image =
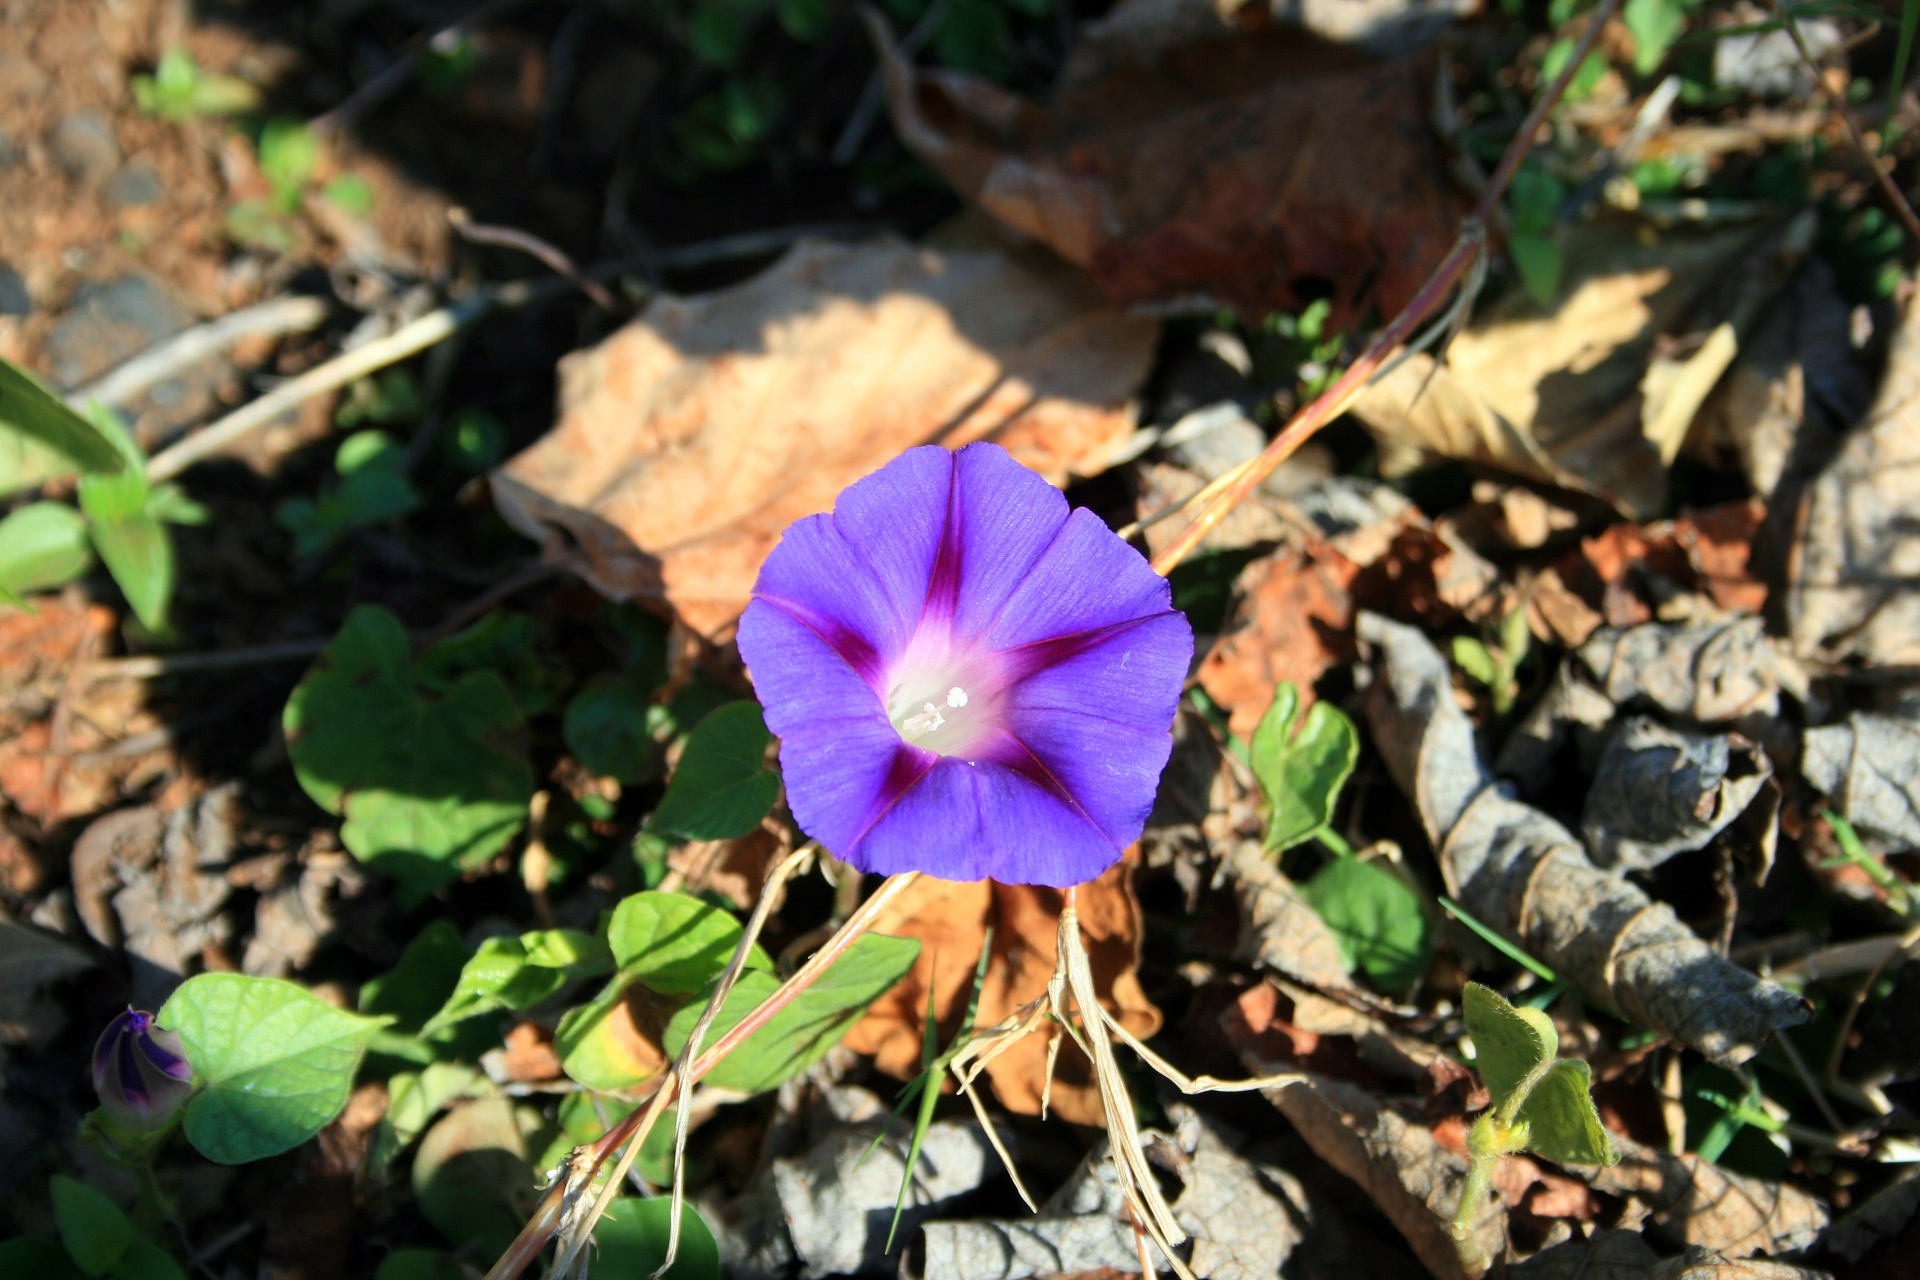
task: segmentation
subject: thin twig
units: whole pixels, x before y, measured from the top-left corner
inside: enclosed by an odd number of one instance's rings
[[[1486,250],[1487,226],[1512,177],[1533,147],[1533,140],[1621,1],[1601,0],[1561,73],[1541,95],[1507,149],[1461,231],[1460,237],[1407,307],[1376,336],[1335,383],[1293,417],[1261,454],[1226,480],[1186,527],[1154,558],[1153,567],[1164,575],[1176,566],[1269,475],[1304,442],[1351,405],[1378,368],[1446,301]]]
[[[472,243],[511,248],[530,255],[580,288],[601,309],[610,312],[617,311],[617,303],[605,286],[583,275],[570,257],[555,245],[527,231],[511,227],[473,222],[465,209],[456,208],[449,211],[448,220],[457,235]]]
[[[324,137],[352,125],[367,111],[403,88],[412,77],[424,52],[462,39],[483,24],[521,6],[527,0],[489,0],[450,25],[418,41],[333,108],[309,121],[307,127],[315,136]]]
[[[1777,0],[1769,0],[1770,6],[1789,34],[1803,62],[1811,72],[1816,86],[1842,121],[1854,146],[1863,158],[1915,244],[1920,245],[1920,219],[1891,176],[1891,162],[1883,166],[1873,149],[1869,148],[1842,95],[1829,86],[1822,70],[1799,30],[1796,18],[1781,7]]]
[[[326,302],[318,297],[291,295],[272,299],[187,329],[155,344],[65,398],[70,406],[81,410],[92,401],[117,408],[180,371],[249,337],[274,337],[311,330],[321,324],[329,311]]]

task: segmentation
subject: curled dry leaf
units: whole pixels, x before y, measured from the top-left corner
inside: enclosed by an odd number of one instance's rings
[[[1920,724],[1911,719],[1870,712],[1853,712],[1845,723],[1809,728],[1804,734],[1801,767],[1806,781],[1829,797],[1834,807],[1862,831],[1896,849],[1920,849]]]
[[[1464,204],[1449,184],[1427,123],[1426,96],[1414,61],[1373,62],[1360,53],[1295,31],[1271,29],[1243,36],[1216,14],[1201,12],[1181,44],[1102,39],[1097,23],[1064,67],[1051,106],[1043,108],[972,75],[911,67],[876,17],[872,23],[886,73],[887,96],[900,138],[966,197],[1003,223],[1086,269],[1111,299],[1127,304],[1231,306],[1250,318],[1305,305],[1316,294],[1303,283],[1331,286],[1331,325],[1342,328],[1372,303],[1385,315],[1401,310],[1452,243]]]
[[[1596,1190],[1611,1195],[1634,1197],[1650,1207],[1654,1235],[1670,1241],[1739,1258],[1755,1254],[1796,1252],[1811,1245],[1829,1223],[1827,1206],[1788,1184],[1769,1182],[1726,1171],[1691,1154],[1675,1155],[1616,1135],[1615,1144],[1621,1160],[1612,1167],[1582,1167],[1575,1170]]]
[[[1238,843],[1228,858],[1228,870],[1240,908],[1241,930],[1237,956],[1313,987],[1337,992],[1352,988],[1337,938],[1295,885],[1264,852],[1259,841],[1249,840]]]
[[[1892,339],[1882,384],[1865,419],[1843,441],[1836,456],[1810,485],[1788,583],[1788,617],[1797,654],[1833,660],[1853,656],[1875,665],[1920,663],[1920,540],[1912,535],[1920,516],[1920,406],[1920,308],[1910,308]]]
[[[1429,1130],[1410,1122],[1369,1091],[1353,1084],[1310,1077],[1305,1081],[1263,1091],[1315,1151],[1342,1174],[1356,1182],[1401,1234],[1420,1261],[1440,1280],[1470,1280],[1483,1272],[1468,1269],[1461,1256],[1465,1251],[1448,1232],[1466,1182],[1466,1159],[1441,1145]],[[1505,1245],[1506,1206],[1492,1197],[1471,1227],[1473,1251],[1480,1258],[1498,1257]],[[1281,1068],[1248,1053],[1249,1068],[1262,1075]]]
[[[915,445],[992,439],[1057,484],[1073,473],[1098,470],[1134,426],[1133,396],[1152,357],[1158,325],[1111,310],[1077,274],[1054,262],[1000,250],[939,253],[886,238],[855,245],[803,242],[754,280],[694,298],[664,297],[600,345],[561,362],[560,420],[552,432],[495,473],[491,490],[504,518],[610,597],[664,601],[693,629],[711,638],[726,633],[745,604],[762,561],[794,518],[827,510],[840,490]]]
[[[909,974],[874,1003],[843,1041],[849,1049],[874,1055],[876,1066],[896,1078],[909,1079],[921,1070],[924,1024],[931,990],[943,1046],[958,1032],[987,930],[992,929],[992,957],[981,988],[975,1025],[989,1028],[1042,995],[1053,972],[1062,893],[1056,889],[983,881],[962,883],[921,877],[892,903],[873,926],[876,932],[920,940],[920,954]],[[1138,981],[1141,912],[1130,883],[1134,851],[1078,893],[1080,929],[1103,1002],[1132,1034],[1145,1040],[1160,1030],[1161,1013],[1147,998]],[[1046,1071],[1046,1035],[1023,1036],[986,1068],[996,1097],[1010,1112],[1039,1114]],[[1090,1063],[1069,1039],[1061,1048],[1050,1097],[1049,1113],[1079,1124],[1102,1124],[1102,1110]]]
[[[1737,736],[1678,730],[1650,717],[1636,716],[1624,722],[1604,751],[1585,803],[1581,831],[1595,864],[1629,871],[1650,868],[1677,854],[1699,849],[1740,816],[1761,792],[1773,772],[1765,754]]]
[[[1755,233],[1743,230],[1647,237],[1643,225],[1615,218],[1576,228],[1565,243],[1566,279],[1557,302],[1545,308],[1517,288],[1480,311],[1472,325],[1449,344],[1443,366],[1424,353],[1411,356],[1364,393],[1353,409],[1381,444],[1383,472],[1409,472],[1438,459],[1459,459],[1602,498],[1629,515],[1646,519],[1666,504],[1666,465],[1701,401],[1737,348],[1735,332],[1779,279],[1764,272],[1727,273],[1729,264],[1762,254],[1767,263],[1796,261],[1803,236],[1796,223]],[[1703,344],[1674,341],[1689,334],[1712,334]],[[1688,350],[1684,361],[1667,353]]]
[[[1480,757],[1469,720],[1452,698],[1449,665],[1419,631],[1364,613],[1357,624],[1360,637],[1376,647],[1379,663],[1368,704],[1374,740],[1401,788],[1414,800],[1451,894],[1474,916],[1512,938],[1589,999],[1728,1065],[1749,1059],[1775,1030],[1807,1020],[1806,1001],[1728,962],[1683,925],[1670,909],[1621,876],[1595,867],[1574,835],[1541,811],[1519,802],[1493,780]]]

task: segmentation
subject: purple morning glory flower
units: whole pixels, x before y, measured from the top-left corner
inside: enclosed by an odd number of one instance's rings
[[[1170,728],[1194,646],[1190,625],[1171,605],[1170,588],[1139,553],[996,444],[976,443],[952,453],[935,446],[917,447],[841,492],[832,513],[795,521],[762,568],[737,638],[780,751],[791,808],[800,827],[836,855],[860,870],[888,874],[914,869],[945,879],[1065,886],[1092,880],[1140,836],[1171,748]]]
[[[157,1027],[151,1013],[129,1008],[110,1023],[95,1046],[92,1065],[93,1082],[105,1113],[128,1129],[147,1130],[164,1126],[191,1093],[192,1068],[183,1054],[178,1034]]]

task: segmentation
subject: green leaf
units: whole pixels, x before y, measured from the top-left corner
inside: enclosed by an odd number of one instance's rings
[[[1563,103],[1570,104],[1580,102],[1590,96],[1606,73],[1608,65],[1604,57],[1597,51],[1590,51],[1570,81],[1562,99]],[[1540,74],[1542,88],[1554,80],[1566,66],[1577,46],[1573,38],[1563,38],[1554,43],[1543,58]]]
[[[955,0],[936,31],[930,44],[934,57],[941,65],[992,79],[1003,80],[1011,76],[1016,67],[1012,57],[1013,35],[1005,10],[990,0]]]
[[[455,1107],[428,1131],[414,1157],[410,1180],[421,1213],[455,1244],[471,1244],[475,1253],[490,1257],[499,1256],[512,1241],[536,1200],[536,1174],[529,1164],[526,1137],[538,1121],[530,1112],[515,1107],[508,1098],[488,1098]]]
[[[1467,676],[1483,686],[1493,686],[1499,678],[1493,655],[1484,643],[1471,637],[1457,636],[1452,640],[1452,654],[1454,662]]]
[[[1417,893],[1399,877],[1378,864],[1351,857],[1335,857],[1301,888],[1303,895],[1332,930],[1350,969],[1358,968],[1384,991],[1403,991],[1424,975],[1432,954],[1431,928]]]
[[[683,894],[650,890],[627,897],[616,908],[607,928],[607,942],[623,977],[638,981],[664,995],[690,995],[706,987],[725,968],[742,935],[742,926],[731,914]],[[756,944],[746,961],[749,969],[773,970],[772,960]]]
[[[561,729],[568,748],[580,763],[594,774],[631,784],[642,781],[657,770],[662,749],[647,730],[648,699],[655,686],[640,672],[597,674],[568,702]]]
[[[364,179],[355,174],[344,174],[328,182],[323,189],[323,198],[350,216],[365,217],[373,212],[375,201],[372,189]]]
[[[453,1255],[441,1250],[418,1248],[398,1249],[382,1261],[375,1273],[374,1280],[464,1280],[466,1273]]]
[[[776,15],[783,30],[795,40],[805,44],[816,44],[827,35],[837,15],[836,7],[831,0],[776,0]]]
[[[401,905],[410,906],[440,886],[492,857],[523,824],[534,778],[520,741],[521,715],[508,688],[492,672],[470,672],[438,688],[426,685],[409,661],[407,636],[393,615],[375,606],[359,606],[289,699],[283,721],[295,775],[314,802],[346,819],[340,834],[350,853],[398,880]]]
[[[373,1173],[385,1168],[424,1131],[435,1115],[456,1100],[490,1097],[495,1091],[491,1083],[479,1070],[463,1063],[435,1062],[416,1072],[401,1072],[388,1079],[388,1112],[377,1125],[367,1158],[367,1169]]]
[[[83,575],[92,562],[85,519],[72,508],[55,502],[35,502],[16,510],[0,521],[0,590],[17,597],[66,584]]]
[[[135,1241],[111,1273],[115,1280],[187,1280],[186,1274],[178,1263],[159,1246],[147,1241]]]
[[[185,1133],[201,1154],[219,1163],[234,1164],[263,1159],[296,1147],[322,1130],[343,1109],[368,1041],[382,1022],[333,1008],[292,982],[231,974],[199,974],[176,990],[157,1016],[160,1026],[178,1032],[200,1088],[185,1109]]]
[[[1469,981],[1463,996],[1465,1023],[1476,1053],[1476,1065],[1496,1108],[1502,1107],[1531,1080],[1538,1078],[1557,1055],[1558,1035],[1549,1016],[1539,1010],[1514,1006],[1493,989]]]
[[[87,1276],[97,1277],[107,1275],[122,1258],[135,1238],[134,1229],[123,1211],[102,1193],[85,1184],[61,1175],[54,1175],[50,1187],[56,1223],[65,1249],[75,1265]]]
[[[589,936],[569,929],[528,932],[517,938],[499,937],[486,939],[462,969],[454,990],[443,1008],[426,1023],[422,1033],[429,1035],[469,1018],[504,1009],[525,1010],[557,994],[571,979],[607,970],[605,950]]]
[[[868,933],[857,940],[821,977],[750,1036],[703,1079],[714,1086],[750,1093],[767,1092],[817,1062],[846,1032],[872,1002],[898,982],[912,966],[920,951],[919,941]],[[770,974],[756,971],[742,974],[709,1030],[707,1045],[724,1034],[773,994],[780,983]],[[663,1050],[670,1059],[679,1055],[704,1007],[704,1001],[695,999],[672,1018],[663,1037]]]
[[[73,410],[35,378],[10,362],[0,358],[0,445],[6,445],[10,436],[16,451],[11,459],[4,457],[8,450],[0,449],[0,461],[12,461],[19,467],[41,468],[52,464],[49,453],[70,470],[113,475],[126,469],[126,458],[120,449],[89,419]],[[0,492],[22,487],[18,476],[8,477],[8,468],[0,465]],[[36,450],[20,449],[28,441],[43,447]]]
[[[0,1276],[25,1280],[80,1280],[85,1275],[75,1265],[64,1248],[54,1240],[37,1237],[18,1237],[0,1243]]]
[[[1268,804],[1268,824],[1264,847],[1269,851],[1283,850],[1306,840],[1330,823],[1338,794],[1354,768],[1358,755],[1358,735],[1349,717],[1325,701],[1315,702],[1296,731],[1295,721],[1301,699],[1298,690],[1291,682],[1280,682],[1273,701],[1250,740],[1250,764]]]
[[[143,626],[155,631],[163,627],[175,584],[176,568],[172,541],[163,524],[148,511],[148,487],[140,471],[131,469],[118,475],[84,476],[78,487],[79,506],[86,515],[94,547]]]
[[[1523,235],[1515,233],[1509,240],[1508,247],[1525,288],[1534,301],[1543,306],[1550,305],[1557,296],[1563,271],[1564,255],[1558,242],[1540,235]]]
[[[539,1163],[541,1168],[552,1168],[575,1146],[590,1144],[598,1140],[641,1105],[620,1096],[577,1089],[565,1095],[557,1108],[559,1129]],[[670,1119],[651,1127],[633,1167],[646,1181],[656,1185],[671,1183],[674,1146],[674,1126]]]
[[[1625,25],[1636,41],[1632,67],[1641,77],[1653,74],[1664,61],[1669,51],[1684,29],[1686,18],[1679,0],[1626,0],[1621,16]]]
[[[277,119],[266,123],[258,144],[258,158],[261,171],[274,192],[274,201],[283,212],[292,212],[298,205],[301,191],[311,179],[318,163],[320,147],[318,138],[299,121],[290,119]]]
[[[653,1276],[665,1259],[671,1220],[671,1198],[638,1199],[625,1196],[614,1203],[594,1230],[597,1275],[640,1278]],[[673,1266],[665,1272],[665,1280],[718,1280],[722,1273],[718,1247],[708,1227],[691,1205],[683,1205],[678,1246]]]
[[[1591,1095],[1591,1075],[1588,1063],[1575,1059],[1558,1059],[1532,1087],[1515,1118],[1527,1126],[1527,1149],[1557,1163],[1614,1165],[1619,1159],[1610,1135],[1601,1122]]]
[[[453,922],[443,918],[432,921],[406,948],[395,968],[362,984],[358,1005],[364,1015],[389,1017],[395,1030],[415,1035],[453,994],[468,958],[468,950]]]
[[[731,839],[752,832],[769,810],[778,794],[779,776],[762,763],[772,738],[765,727],[760,707],[751,701],[737,701],[714,710],[695,729],[649,826],[652,830],[693,840]]]

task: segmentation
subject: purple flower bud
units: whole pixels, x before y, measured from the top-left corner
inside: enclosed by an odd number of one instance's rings
[[[737,638],[771,729],[781,740],[782,767],[792,812],[802,829],[856,869],[887,874],[913,869],[946,879],[1066,886],[1094,879],[1141,833],[1172,745],[1170,730],[1193,649],[1192,628],[1172,606],[1169,586],[1136,550],[997,445],[978,442],[952,453],[933,446],[914,448],[839,494],[833,512],[794,522],[762,568]]]
[[[103,1108],[115,1122],[129,1129],[148,1130],[164,1126],[192,1092],[192,1067],[183,1054],[179,1035],[157,1027],[152,1014],[130,1008],[110,1023],[95,1046],[92,1067],[93,1082]]]

